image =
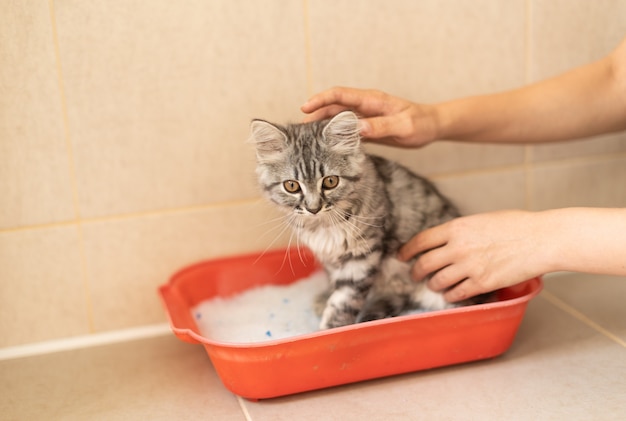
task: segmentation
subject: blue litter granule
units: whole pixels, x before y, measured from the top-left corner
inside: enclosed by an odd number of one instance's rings
[[[196,316],[196,320],[200,320],[202,317],[202,313],[198,312],[197,314],[196,312],[195,318]]]
[[[271,337],[272,335],[270,330],[267,330],[265,333],[265,334],[267,337]]]
[[[287,298],[283,298],[283,302],[284,304],[288,304],[290,300]]]

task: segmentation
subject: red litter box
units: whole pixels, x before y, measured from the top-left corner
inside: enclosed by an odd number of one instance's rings
[[[530,299],[536,296],[543,287],[540,277],[498,291],[496,302],[433,312],[421,313],[358,324],[281,339],[254,343],[225,343],[201,335],[190,310],[203,301],[218,297],[226,298],[254,287],[265,285],[286,285],[310,275],[319,268],[311,254],[307,252],[303,259],[294,248],[267,252],[259,259],[259,253],[205,261],[182,270],[171,277],[169,283],[160,287],[159,292],[169,318],[172,330],[183,341],[203,345],[224,385],[235,394],[253,400],[275,397],[393,375],[495,357],[505,352],[512,343]],[[286,252],[292,256],[289,263],[284,262]]]

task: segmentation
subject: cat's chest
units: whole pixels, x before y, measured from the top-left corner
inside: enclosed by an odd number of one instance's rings
[[[337,229],[321,228],[312,231],[304,230],[299,234],[302,240],[321,261],[332,261],[341,256],[352,247],[352,242],[345,231]]]

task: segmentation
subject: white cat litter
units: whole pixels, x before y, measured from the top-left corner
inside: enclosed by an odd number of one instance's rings
[[[190,310],[203,337],[220,342],[241,343],[252,343],[285,338],[317,331],[320,321],[313,309],[315,297],[325,289],[328,284],[327,275],[322,271],[318,271],[307,277],[284,286],[269,285],[251,289],[226,299],[219,297],[201,302]]]
[[[328,285],[328,277],[324,271],[316,271],[308,277],[297,280],[288,285],[268,285],[248,290],[227,299],[219,297],[204,301],[190,309],[202,336],[218,342],[241,343],[254,343],[286,338],[318,331],[320,319],[315,313],[313,306],[315,299]],[[425,312],[417,309],[405,312],[406,315]]]

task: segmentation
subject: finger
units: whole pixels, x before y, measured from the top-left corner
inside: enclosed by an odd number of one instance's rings
[[[464,279],[448,290],[443,294],[445,300],[452,303],[461,301],[478,295],[486,292],[477,287],[477,285],[469,279]]]
[[[463,269],[457,264],[451,264],[439,270],[433,274],[427,282],[429,288],[434,291],[442,291],[452,287],[468,277]]]
[[[364,91],[359,89],[340,87],[335,87],[321,92],[311,97],[301,106],[301,110],[306,113],[310,113],[323,107],[335,104],[340,104],[349,107],[356,107],[361,104]]]
[[[402,261],[407,261],[415,256],[428,250],[434,249],[445,245],[448,241],[448,236],[446,228],[448,224],[444,224],[422,231],[412,238],[400,248],[397,258]]]
[[[303,120],[305,122],[311,122],[325,119],[330,118],[343,111],[347,110],[348,108],[344,106],[340,105],[332,104],[334,105],[328,105],[316,110],[313,112],[305,116]]]
[[[332,105],[340,105],[347,109],[351,109],[364,116],[373,116],[380,115],[390,108],[393,98],[381,91],[373,90],[366,90],[354,88],[339,87],[335,87],[315,95],[309,99],[306,103],[301,106],[301,110],[305,113],[311,113],[321,108]]]
[[[394,147],[398,148],[409,149],[413,149],[417,146],[406,143],[400,142],[397,138],[393,137],[389,137],[376,139],[371,139],[363,135],[362,141],[369,143],[385,145]]]
[[[411,270],[411,275],[414,280],[421,281],[431,274],[433,274],[443,269],[452,264],[452,260],[447,251],[443,248],[437,248],[420,256],[414,264]]]

